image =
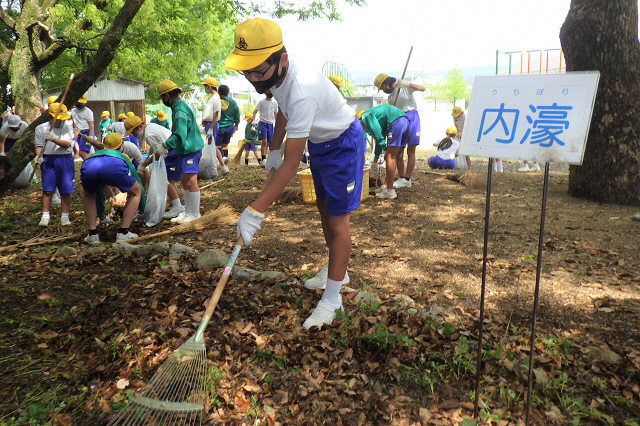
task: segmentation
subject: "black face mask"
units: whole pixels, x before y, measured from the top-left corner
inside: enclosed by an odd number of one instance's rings
[[[393,92],[393,88],[389,86],[385,86],[382,90],[383,90],[383,92],[387,94],[391,94]]]
[[[249,81],[254,87],[256,91],[260,94],[264,94],[268,90],[275,86],[275,85],[286,73],[286,67],[284,67],[279,75],[275,71],[269,79],[262,81]],[[279,63],[279,58],[278,61]]]
[[[80,103],[76,103],[75,107],[79,109],[82,109],[86,107],[86,104]]]
[[[163,104],[168,107],[171,107],[172,105],[172,104],[169,97],[163,97],[162,100]]]

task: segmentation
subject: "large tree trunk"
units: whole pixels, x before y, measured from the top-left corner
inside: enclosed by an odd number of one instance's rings
[[[85,69],[74,78],[64,103],[70,109],[81,96],[86,92],[96,79],[100,77],[111,61],[121,40],[123,35],[145,0],[126,0],[98,46],[98,50]],[[15,143],[8,156],[14,164],[16,172],[7,178],[0,180],[0,197],[5,193],[10,182],[14,180],[20,172],[35,156],[34,141],[35,127],[47,120],[46,112],[32,122],[21,137]],[[36,89],[32,96],[40,96],[39,88]]]
[[[566,61],[567,71],[599,70],[601,74],[583,164],[570,167],[569,193],[574,196],[600,202],[628,205],[640,205],[640,45],[638,39],[638,0],[572,0],[569,12],[560,32],[560,38]]]

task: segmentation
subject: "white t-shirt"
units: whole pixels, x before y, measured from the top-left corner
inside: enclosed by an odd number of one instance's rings
[[[27,122],[21,121],[20,127],[18,131],[12,131],[10,127],[9,127],[7,123],[3,124],[1,128],[0,129],[0,137],[2,137],[10,139],[16,139],[20,137],[26,129],[28,126]]]
[[[94,117],[93,113],[90,108],[86,107],[81,109],[73,108],[69,113],[73,120],[75,127],[81,130],[89,130],[89,122],[94,122]]]
[[[270,100],[264,99],[258,102],[256,108],[260,114],[260,121],[266,123],[270,124],[274,124],[278,108],[278,105],[274,98]]]
[[[462,135],[464,127],[466,116],[466,115],[463,111],[460,116],[456,118],[453,118],[454,123],[458,131],[457,136],[456,134],[456,139],[461,140]]]
[[[157,144],[161,144],[167,140],[171,136],[172,132],[168,129],[160,125],[154,123],[150,123],[146,125],[144,132],[144,139],[150,148],[154,148]]]
[[[455,159],[456,153],[460,145],[459,141],[455,139],[452,139],[452,145],[448,148],[445,150],[437,150],[436,152],[436,156],[445,160],[451,160]]]
[[[402,110],[405,113],[412,110],[417,110],[417,104],[413,95],[416,89],[410,88],[400,88],[397,102],[395,106]],[[397,86],[389,96],[388,99],[389,104],[393,105],[396,98],[396,94],[398,93],[398,88]]]
[[[220,120],[221,104],[220,97],[218,93],[213,93],[209,98],[205,106],[204,111],[202,115],[202,121],[205,122],[216,122]],[[218,113],[216,121],[213,121],[213,117],[216,112]]]
[[[124,122],[113,122],[112,125],[112,129],[122,137],[125,137],[126,128],[125,127]]]
[[[138,147],[134,143],[127,141],[122,141],[122,152],[128,156],[130,160],[136,160],[140,164],[144,161],[141,153]]]
[[[55,128],[52,130],[56,138],[68,141],[71,145],[67,148],[64,148],[50,141],[47,141],[43,155],[61,155],[73,153],[73,142],[74,136],[73,127],[66,120],[60,128]],[[40,147],[44,146],[45,140],[45,135],[50,129],[50,124],[47,122],[37,126],[35,130],[35,146]]]
[[[322,74],[304,66],[298,66],[290,56],[288,72],[280,87],[272,87],[271,89],[282,113],[287,120],[286,129],[288,138],[307,138],[312,143],[321,143],[337,138],[351,125],[355,117],[355,112],[351,107],[347,106],[346,101],[328,78]]]

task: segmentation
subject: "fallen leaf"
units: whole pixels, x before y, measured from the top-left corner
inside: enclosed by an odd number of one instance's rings
[[[54,331],[48,330],[43,332],[39,335],[40,338],[45,339],[51,339],[56,337],[60,334]]]
[[[169,313],[171,314],[175,312],[177,310],[177,306],[176,305],[172,305],[167,308]]]
[[[39,300],[45,300],[52,299],[55,297],[50,293],[46,292],[41,294],[36,298]]]
[[[262,389],[262,387],[258,385],[244,385],[243,388],[245,390],[252,393],[257,393],[261,391]]]
[[[121,389],[125,389],[129,384],[129,380],[124,378],[120,379],[119,379],[116,385],[117,388],[123,390]]]

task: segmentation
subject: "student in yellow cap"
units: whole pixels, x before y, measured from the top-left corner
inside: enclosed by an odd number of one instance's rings
[[[255,17],[240,24],[235,29],[235,50],[225,59],[225,66],[244,75],[259,94],[271,89],[279,105],[273,139],[267,159],[266,170],[276,170],[259,196],[244,211],[238,221],[237,234],[243,238],[245,246],[250,244],[264,217],[264,213],[296,173],[307,141],[311,160],[311,168],[322,226],[329,253],[329,263],[313,278],[304,282],[307,289],[325,289],[322,298],[313,312],[302,325],[306,329],[316,329],[331,324],[336,317],[336,310],[342,309],[341,286],[348,281],[347,268],[351,253],[350,212],[359,207],[363,175],[365,142],[362,128],[354,113],[326,76],[302,65],[290,58],[284,46],[280,27],[275,22]],[[280,156],[279,149],[287,132],[284,162]]]
[[[103,111],[101,115],[101,120],[99,124],[100,139],[101,143],[106,135],[106,134],[111,133],[111,130],[108,130],[113,122],[110,118],[110,114],[109,111]]]
[[[270,89],[265,92],[265,98],[259,101],[254,111],[252,120],[255,120],[257,114],[260,113],[259,124],[259,133],[258,137],[261,141],[261,165],[266,165],[267,152],[273,138],[274,125],[278,110],[277,102],[273,98],[273,94]]]
[[[86,135],[95,138],[94,125],[94,116],[92,110],[87,107],[87,98],[85,93],[76,103],[74,108],[69,113],[69,114],[73,120],[73,124],[78,133]],[[78,153],[83,160],[87,158],[92,147],[86,140],[77,135],[76,136],[75,143],[78,150]]]
[[[261,143],[258,139],[259,131],[258,127],[258,123],[254,121],[254,114],[247,112],[242,119],[247,121],[245,129],[244,147],[245,151],[245,165],[249,165],[249,155],[252,151],[259,165],[261,160],[257,153],[258,147]]]
[[[72,146],[73,142],[73,128],[67,121],[70,117],[64,104],[52,103],[49,108],[48,122],[38,125],[35,130],[35,152],[38,156],[43,148],[43,156],[38,159],[40,165],[42,185],[42,216],[39,226],[48,226],[50,221],[50,209],[54,191],[58,188],[61,200],[61,226],[71,225],[69,216],[71,201],[71,194],[75,192],[73,183],[75,173]],[[55,124],[52,128],[54,117],[58,117]]]
[[[221,118],[221,99],[218,93],[218,83],[215,78],[210,76],[205,78],[205,81],[201,82],[205,88],[205,92],[210,95],[206,103],[202,116],[202,123],[204,127],[207,143],[212,145],[216,140],[219,127],[219,122]],[[217,159],[221,167],[221,174],[225,174],[229,172],[229,168],[225,165],[221,150],[216,146],[215,150]]]
[[[457,152],[461,143],[455,137],[457,133],[457,129],[454,127],[450,127],[446,129],[446,137],[439,142],[434,144],[437,148],[436,155],[428,158],[428,164],[431,169],[454,169],[456,162]]]
[[[416,161],[416,150],[420,143],[421,124],[414,95],[414,91],[423,91],[426,89],[421,85],[413,83],[406,80],[393,78],[383,73],[378,75],[374,81],[375,87],[389,95],[388,100],[389,104],[394,105],[406,114],[410,124],[406,150],[407,150],[407,160],[406,169],[404,162],[404,148],[400,150],[396,159],[397,167],[399,178],[394,182],[393,187],[397,189],[411,186],[411,179]]]
[[[454,136],[458,141],[461,141],[462,133],[463,133],[464,125],[466,119],[466,115],[462,108],[458,106],[455,106],[452,111],[451,115],[453,119],[454,125],[458,133]],[[463,156],[463,159],[466,163],[466,169],[471,170],[472,168],[471,161],[469,156]]]
[[[198,167],[204,145],[201,134],[192,109],[179,97],[182,92],[172,80],[163,80],[156,86],[159,96],[164,105],[171,108],[173,120],[171,136],[161,144],[157,144],[151,154],[157,153],[161,155],[165,155],[170,147],[179,156],[175,168],[180,171],[180,180],[184,191],[185,211],[171,221],[181,224],[192,221],[200,217],[200,192],[197,179]]]
[[[170,130],[170,125],[169,121],[166,116],[165,112],[162,110],[158,110],[155,117],[151,119],[150,123],[152,123],[160,125]]]
[[[125,128],[124,123],[127,119],[127,115],[124,113],[120,113],[117,117],[117,121],[112,122],[110,126],[109,125],[108,130],[117,133],[123,138],[126,131]]]
[[[327,78],[331,81],[341,94],[344,98],[344,92],[343,94],[342,89],[344,86],[343,81],[341,76],[337,75],[333,74],[335,75],[331,75]]]

